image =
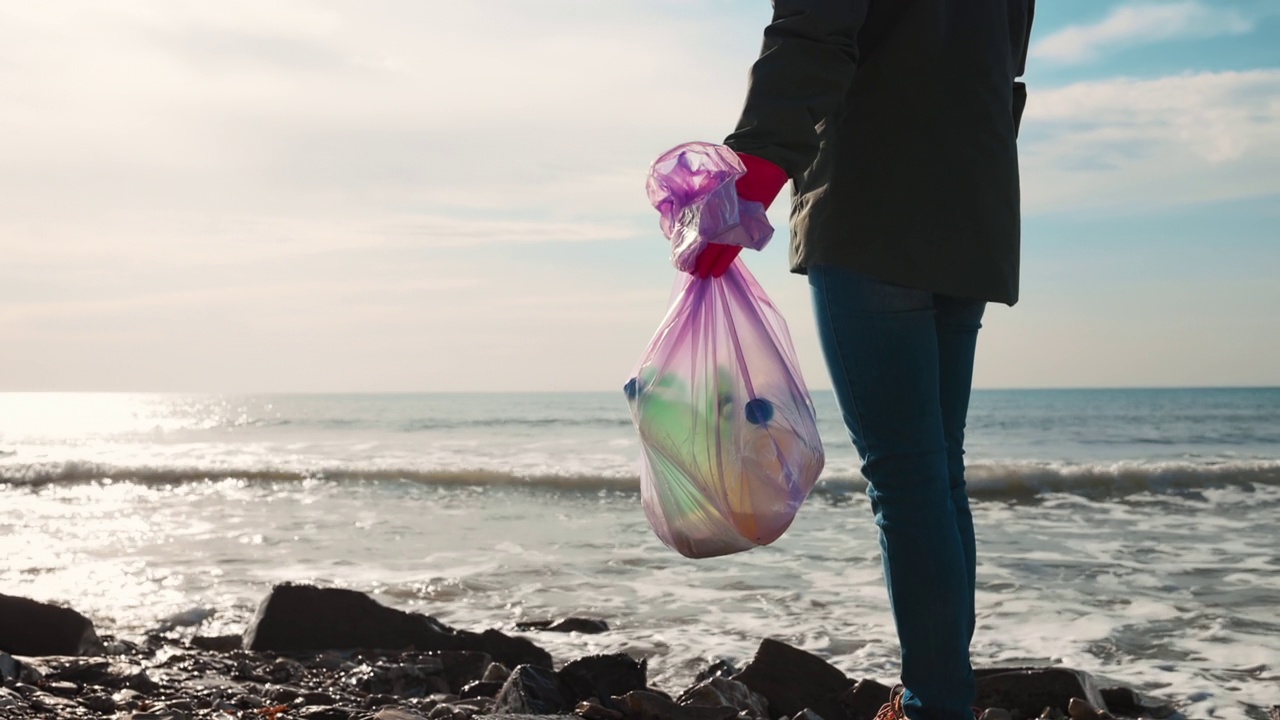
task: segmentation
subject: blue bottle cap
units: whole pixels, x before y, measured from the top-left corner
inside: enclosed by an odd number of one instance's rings
[[[744,409],[747,421],[755,425],[763,425],[767,423],[772,419],[774,412],[773,405],[767,400],[763,398],[756,398],[747,402]]]

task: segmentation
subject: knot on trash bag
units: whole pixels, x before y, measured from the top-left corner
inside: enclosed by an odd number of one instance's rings
[[[761,250],[770,241],[773,231],[762,203],[740,199],[737,194],[736,181],[747,172],[738,155],[725,146],[702,142],[681,144],[662,154],[651,166],[646,188],[650,202],[659,211],[661,229],[672,244],[672,263],[679,271],[692,273],[698,256],[709,242]]]

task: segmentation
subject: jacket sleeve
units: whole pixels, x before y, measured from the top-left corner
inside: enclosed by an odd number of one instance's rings
[[[815,161],[819,148],[817,125],[834,110],[843,97],[853,76],[858,56],[856,38],[866,16],[868,0],[773,0],[773,19],[765,29],[763,47],[759,58],[752,68],[746,102],[736,129],[724,143],[733,150],[759,157],[781,167],[792,179],[801,174]]]

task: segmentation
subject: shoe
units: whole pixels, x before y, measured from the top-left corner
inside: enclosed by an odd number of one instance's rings
[[[902,696],[905,688],[901,685],[897,685],[891,691],[890,701],[882,706],[873,720],[908,720],[903,710],[902,703]]]

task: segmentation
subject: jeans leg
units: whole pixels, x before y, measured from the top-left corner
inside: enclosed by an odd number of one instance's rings
[[[972,639],[975,623],[974,599],[976,584],[976,547],[973,520],[966,491],[964,453],[964,434],[971,390],[977,338],[986,304],[982,301],[962,299],[939,295],[934,298],[939,354],[939,383],[943,425],[946,442],[950,494],[967,566],[969,611],[968,638]]]
[[[902,654],[903,706],[912,720],[972,720],[971,707],[975,688],[968,652],[972,610],[968,565],[952,499],[940,385],[939,344],[933,294],[887,284],[838,268],[818,267],[808,269],[819,335],[845,422],[862,459],[869,495],[879,531],[885,575]]]

